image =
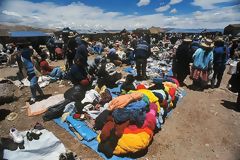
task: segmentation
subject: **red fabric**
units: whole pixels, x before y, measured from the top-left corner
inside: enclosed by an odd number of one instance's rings
[[[112,116],[108,116],[107,121],[108,121],[104,126],[101,132],[100,137],[101,141],[105,141],[106,140],[110,137],[111,131],[113,129],[115,130],[114,134],[119,138],[121,137],[124,132],[124,128],[125,129],[128,127],[129,123],[129,121],[123,122],[125,123],[117,124],[115,123],[113,118]]]
[[[108,139],[109,136],[110,138],[110,131],[114,128],[114,124],[116,124],[112,121],[108,121],[104,126],[101,132],[100,137],[101,141],[104,141]]]
[[[126,128],[124,129],[124,133],[122,134],[137,134],[143,132],[145,132],[150,135],[153,136],[153,131],[150,129],[146,127],[147,128],[138,128],[134,130],[130,129],[131,128]]]
[[[137,90],[143,89],[147,89],[143,84],[139,84],[137,87]]]
[[[80,84],[84,86],[88,86],[89,84],[89,80],[87,79],[83,79],[85,80],[81,80]]]
[[[41,72],[43,75],[47,75],[54,69],[50,66],[49,66],[48,62],[45,60],[44,60],[40,62],[40,66]]]
[[[200,77],[203,81],[207,82],[208,80],[208,72],[207,71],[203,71],[198,69],[193,69],[192,78],[196,80],[198,80]]]
[[[82,114],[74,114],[73,117],[75,119],[79,119],[81,115]]]
[[[177,86],[178,88],[180,84],[179,83],[177,79],[171,77],[171,78]]]
[[[55,50],[55,53],[58,55],[63,55],[63,52],[61,48],[57,47]]]
[[[171,96],[172,100],[172,102],[175,98],[176,89],[174,88],[169,88],[169,95]]]

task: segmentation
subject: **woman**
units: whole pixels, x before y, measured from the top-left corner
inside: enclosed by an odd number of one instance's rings
[[[203,43],[201,43],[201,48],[197,49],[193,55],[193,61],[192,72],[193,86],[197,87],[197,89],[203,90],[206,86],[208,82],[208,73],[212,68],[213,58],[213,54],[212,50],[213,46],[212,40],[208,39],[205,39]]]
[[[50,66],[48,62],[46,61],[47,57],[47,55],[44,51],[41,55],[41,60],[40,65],[41,73],[44,75],[49,75],[49,76],[57,79],[61,79],[63,75],[63,72],[62,72],[60,67],[56,67]]]

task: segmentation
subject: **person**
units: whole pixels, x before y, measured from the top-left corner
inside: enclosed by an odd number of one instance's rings
[[[109,61],[113,63],[117,66],[121,66],[122,64],[121,60],[120,59],[120,58],[116,52],[116,50],[111,43],[109,46],[110,49],[107,55],[107,58],[111,60]]]
[[[240,111],[240,62],[238,62],[237,65],[237,69],[236,74],[238,78],[238,83],[237,81],[238,85],[237,87],[239,88],[237,88],[238,94],[237,100],[237,104],[239,108]]]
[[[239,39],[235,38],[233,40],[232,38],[232,43],[230,47],[230,58],[233,59],[234,59],[234,58],[235,54],[234,56],[235,50],[238,46],[238,40]]]
[[[224,71],[226,67],[225,65],[227,61],[227,50],[224,44],[223,38],[220,38],[220,37],[216,39],[215,43],[215,47],[213,51],[213,56],[214,54],[213,61],[213,69],[214,73],[211,82],[211,88],[215,88],[214,87],[218,88],[220,86]],[[216,79],[217,77],[217,82],[215,86]]]
[[[19,46],[21,49],[21,58],[26,69],[27,73],[28,79],[30,82],[31,97],[30,101],[29,102],[30,104],[35,103],[36,99],[36,93],[38,90],[38,92],[42,98],[44,95],[44,94],[42,90],[38,84],[38,78],[35,72],[35,69],[33,63],[31,59],[31,57],[33,54],[33,50],[29,48],[28,44],[27,42]]]
[[[195,89],[203,90],[206,86],[208,81],[208,71],[212,68],[213,56],[212,47],[213,49],[213,44],[211,39],[205,39],[201,44],[201,48],[197,49],[193,55],[193,63],[191,76],[193,80],[193,86],[198,88]]]
[[[49,75],[49,76],[57,79],[61,79],[63,75],[63,73],[60,67],[56,67],[50,66],[48,62],[46,60],[48,55],[46,55],[48,54],[44,52],[40,55],[41,57],[40,65],[41,73],[44,75]]]
[[[184,81],[186,77],[186,76],[190,74],[190,71],[189,64],[191,60],[191,44],[192,40],[188,38],[187,38],[185,39],[184,39],[181,45],[177,48],[176,55],[176,61],[175,59],[176,66],[175,71],[176,69],[176,77],[180,84],[180,86],[182,86],[184,85]]]
[[[100,88],[105,85],[105,86],[109,88],[113,88],[117,86],[116,83],[120,78],[121,80],[122,74],[116,71],[116,67],[113,63],[109,62],[106,62],[108,61],[104,59],[99,63],[98,68],[96,72],[97,80],[98,87]]]
[[[87,88],[89,85],[91,81],[90,82],[91,78],[89,77],[91,77],[88,73],[86,69],[88,64],[87,63],[83,57],[82,55],[78,54],[76,54],[74,59],[74,63],[71,68],[68,74],[68,76],[73,85],[81,85],[85,88]]]
[[[120,90],[122,94],[126,94],[127,93],[131,90],[136,90],[136,88],[133,83],[134,81],[135,80],[133,75],[129,74],[126,76],[126,78],[125,82],[121,85]]]
[[[134,49],[134,54],[136,63],[137,75],[137,77],[136,77],[138,80],[147,79],[146,72],[147,58],[149,58],[151,53],[150,47],[148,43],[143,39],[143,38],[139,40],[137,44],[135,51]]]
[[[72,82],[73,86],[73,87],[67,90],[64,94],[64,96],[66,100],[75,101],[75,106],[78,113],[82,113],[83,106],[84,105],[80,102],[84,99],[86,91],[90,89],[91,89],[92,79],[92,78],[88,73],[86,69],[87,65],[87,64],[82,55],[78,54],[76,54],[76,56],[74,58],[74,63],[67,74],[66,77],[68,79]]]
[[[78,46],[76,51],[76,55],[74,56],[78,56],[79,58],[80,54],[83,59],[83,61],[87,62],[88,60],[88,52],[89,54],[88,49],[88,43],[89,45],[88,40],[88,38],[84,37],[82,37],[82,39],[78,42]]]
[[[61,48],[58,46],[56,46],[55,51],[56,56],[56,60],[64,58],[63,57],[63,52],[62,48]]]
[[[68,33],[71,34],[67,37],[69,38],[67,42],[67,49],[65,59],[66,57],[66,70],[69,70],[73,64],[73,62],[76,52],[77,44],[75,40],[76,34],[75,36],[73,32]]]
[[[54,37],[50,37],[47,42],[46,45],[47,43],[47,47],[49,51],[50,55],[50,60],[52,61],[56,60],[56,58],[55,49],[54,51],[55,47]]]

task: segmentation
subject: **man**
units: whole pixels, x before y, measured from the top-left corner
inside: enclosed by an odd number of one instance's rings
[[[66,64],[66,70],[70,69],[73,64],[73,62],[76,52],[77,44],[75,38],[76,37],[73,32],[68,33],[71,34],[67,37],[69,38],[67,43],[67,47],[66,58],[67,59]]]
[[[20,44],[21,52],[21,58],[25,67],[27,71],[28,80],[30,81],[30,86],[31,94],[30,104],[35,103],[36,99],[36,92],[37,90],[42,97],[44,96],[44,95],[42,90],[38,84],[38,78],[35,72],[34,64],[33,63],[31,59],[31,57],[33,54],[33,50],[29,48],[28,44],[26,43],[21,45]]]
[[[49,51],[50,55],[50,60],[52,61],[56,60],[55,47],[54,37],[50,37],[47,42],[47,47]]]
[[[146,72],[147,58],[149,58],[151,53],[149,44],[144,39],[140,39],[137,44],[136,46],[136,50],[135,48],[134,52],[136,64],[137,74],[137,79],[141,80],[143,79],[147,79]]]
[[[225,45],[224,47],[224,43],[223,38],[220,38],[220,37],[216,39],[215,43],[215,47],[213,51],[214,58],[213,59],[213,68],[214,72],[213,77],[211,81],[211,88],[215,88],[214,87],[218,88],[220,86],[223,74],[226,67],[225,66],[227,59],[227,51]],[[215,86],[215,80],[217,77],[217,83]]]
[[[190,54],[191,48],[191,44],[192,40],[188,38],[184,39],[181,45],[177,48],[176,55],[176,73],[177,79],[179,82],[181,87],[182,86],[184,85],[184,81],[187,75],[191,73],[190,72],[189,64],[191,60],[191,52]]]
[[[91,86],[91,76],[87,73],[86,68],[87,65],[86,62],[82,56],[78,54],[77,53],[74,59],[74,63],[71,68],[67,75],[67,78],[71,81],[74,86],[68,90],[66,91],[64,95],[66,99],[73,101],[79,102],[85,97],[85,93]]]
[[[81,55],[83,59],[83,61],[87,62],[86,63],[87,65],[88,57],[88,52],[89,54],[87,47],[88,49],[88,43],[89,45],[88,40],[88,38],[81,37],[83,38],[78,42],[78,46],[76,51],[76,55],[74,56],[80,56]]]
[[[113,46],[113,44],[110,44],[109,46],[109,50],[110,49],[108,53],[107,58],[111,60],[109,61],[113,63],[117,66],[121,66],[122,64],[121,60],[117,53],[116,54],[116,50]]]

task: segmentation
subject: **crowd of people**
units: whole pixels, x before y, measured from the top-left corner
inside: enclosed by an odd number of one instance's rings
[[[238,60],[240,50],[239,39],[227,36],[203,35],[163,34],[157,37],[152,37],[145,34],[126,34],[112,37],[112,39],[108,37],[93,40],[70,31],[67,35],[61,35],[57,38],[51,36],[46,43],[46,46],[39,46],[39,48],[33,48],[29,42],[19,43],[11,46],[10,48],[18,63],[20,75],[27,75],[30,82],[32,96],[30,101],[34,104],[36,97],[36,91],[43,95],[41,88],[37,85],[37,78],[38,74],[47,75],[59,79],[67,78],[75,85],[83,86],[83,88],[90,86],[93,81],[97,79],[100,85],[106,85],[105,78],[108,78],[110,83],[114,83],[121,78],[121,74],[115,75],[114,71],[116,66],[122,66],[124,63],[128,65],[135,66],[137,71],[136,80],[146,80],[149,78],[146,73],[147,63],[147,59],[155,54],[161,54],[162,49],[166,48],[173,53],[171,57],[173,64],[172,63],[173,76],[177,78],[181,86],[185,85],[184,81],[189,74],[193,82],[191,88],[198,90],[203,90],[208,87],[214,88],[218,88],[221,83],[228,59]],[[51,61],[55,61],[62,58],[65,59],[65,67],[53,66],[49,65],[48,56]],[[88,57],[96,54],[94,62],[89,62]],[[157,52],[152,51],[157,48]]]

